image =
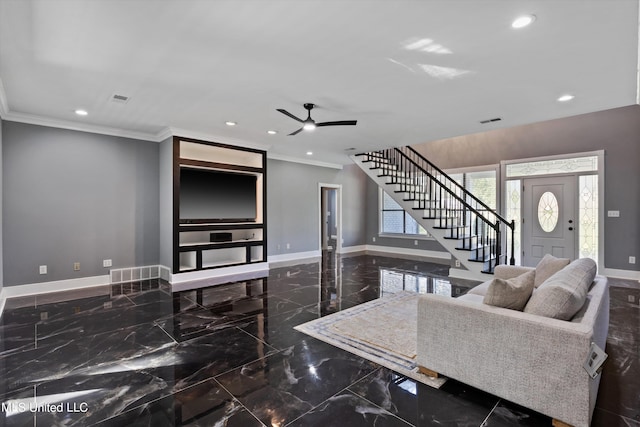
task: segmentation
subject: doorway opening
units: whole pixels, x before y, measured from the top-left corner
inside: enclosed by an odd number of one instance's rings
[[[502,173],[504,177],[504,204],[506,218],[515,220],[516,226],[515,256],[517,265],[534,266],[546,252],[559,257],[574,259],[585,257],[592,258],[599,266],[603,265],[604,253],[603,235],[600,228],[603,223],[603,199],[604,151],[502,162]]]
[[[320,204],[320,223],[319,228],[320,234],[319,239],[321,252],[327,251],[335,253],[340,253],[342,248],[341,225],[341,185],[320,184],[319,190]]]

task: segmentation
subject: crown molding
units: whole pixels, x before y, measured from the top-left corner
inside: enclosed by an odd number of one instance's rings
[[[275,153],[271,153],[267,152],[267,158],[269,159],[303,164],[341,170],[344,168],[344,165],[335,163],[325,162],[308,159],[305,159],[288,156],[283,155]]]
[[[268,151],[271,147],[271,145],[261,144],[240,139],[232,138],[225,136],[220,136],[212,133],[195,131],[180,128],[170,127],[169,129],[172,135],[185,138],[189,138],[232,145],[240,147],[255,149],[264,151]]]
[[[111,127],[88,124],[84,124],[76,122],[56,119],[24,113],[7,112],[2,120],[50,127],[78,131],[119,137],[157,142],[157,134],[133,131]]]
[[[165,127],[154,136],[154,140],[157,142],[161,142],[169,138],[172,138],[174,135],[170,127]]]

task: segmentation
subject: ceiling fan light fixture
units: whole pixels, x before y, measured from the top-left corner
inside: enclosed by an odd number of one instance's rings
[[[298,117],[283,109],[275,109],[277,111],[302,124],[302,127],[287,135],[293,136],[298,134],[304,130],[309,132],[315,130],[316,127],[338,126],[351,125],[356,125],[358,120],[350,120],[334,121],[322,122],[316,123],[311,117],[311,110],[316,106],[311,103],[305,103],[304,107],[308,112],[307,118],[304,120]]]
[[[576,97],[573,95],[569,94],[565,94],[557,98],[557,101],[562,102],[567,102],[572,100]]]
[[[524,16],[520,16],[513,21],[511,25],[513,29],[518,29],[523,28],[533,23],[536,19],[535,15],[522,15]]]

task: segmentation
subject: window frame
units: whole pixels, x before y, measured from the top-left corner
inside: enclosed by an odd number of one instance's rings
[[[417,223],[418,227],[424,229],[426,234],[412,233],[406,233],[406,225],[407,216],[411,217],[406,210],[401,207],[398,209],[384,209],[384,196],[386,193],[388,197],[392,198],[384,189],[379,187],[378,192],[378,236],[383,237],[400,238],[418,240],[435,240],[423,226]],[[396,233],[384,231],[384,227],[383,214],[385,211],[390,212],[403,212],[403,233]]]

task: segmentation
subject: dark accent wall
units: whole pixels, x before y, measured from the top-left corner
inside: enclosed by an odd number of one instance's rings
[[[5,121],[2,125],[3,133],[3,152],[2,161],[3,189],[4,285],[8,286],[94,276],[108,274],[109,269],[102,266],[103,259],[113,259],[113,268],[159,264],[159,143]],[[48,275],[39,275],[38,265],[48,265]],[[73,271],[73,262],[80,262],[80,271]]]
[[[274,255],[315,251],[319,249],[319,228],[320,222],[319,183],[342,185],[342,209],[343,247],[364,245],[365,241],[366,218],[364,213],[366,206],[366,189],[368,178],[356,165],[347,165],[341,170],[278,160],[268,159],[267,201],[268,219],[268,255]]]
[[[628,264],[629,256],[640,257],[640,124],[640,106],[634,105],[561,119],[430,142],[413,146],[416,150],[443,169],[481,165],[496,164],[503,160],[521,159],[599,150],[605,150],[605,174],[604,211],[620,210],[620,218],[606,218],[599,232],[604,233],[605,268],[629,270],[640,270],[640,264]]]

